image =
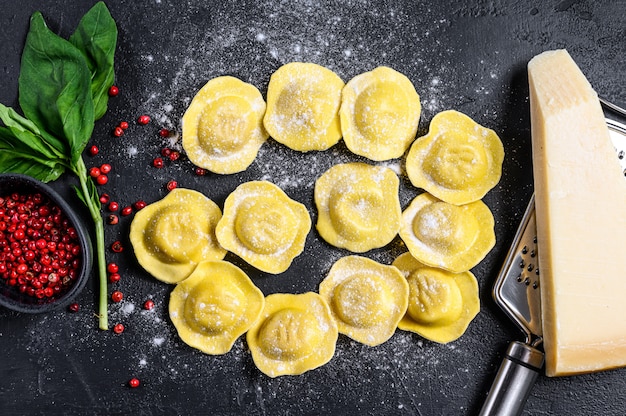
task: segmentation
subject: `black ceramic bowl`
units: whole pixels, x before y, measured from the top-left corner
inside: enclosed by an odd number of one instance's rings
[[[12,194],[31,195],[40,194],[49,201],[49,205],[59,207],[63,216],[69,221],[68,225],[76,230],[75,238],[80,247],[80,252],[76,257],[79,262],[75,271],[75,278],[63,286],[61,290],[52,295],[39,297],[20,291],[19,284],[10,285],[8,276],[0,277],[0,305],[19,312],[32,313],[41,313],[67,306],[84,287],[89,277],[92,266],[92,247],[89,234],[81,220],[63,198],[49,186],[26,175],[14,174],[0,174],[0,197],[6,198]],[[30,250],[35,252],[38,257],[43,252],[39,250]],[[5,229],[2,233],[8,234]]]

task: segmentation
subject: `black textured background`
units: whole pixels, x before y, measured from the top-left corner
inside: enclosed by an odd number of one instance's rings
[[[313,181],[334,163],[356,160],[341,144],[324,153],[300,154],[269,140],[252,166],[242,175],[195,177],[190,163],[184,159],[158,170],[149,165],[166,143],[157,133],[162,126],[176,130],[192,95],[209,79],[226,73],[252,83],[265,93],[270,75],[283,63],[308,60],[331,68],[345,80],[380,65],[390,66],[410,77],[422,99],[421,135],[435,113],[449,108],[461,111],[500,134],[506,153],[501,183],[484,198],[496,217],[497,247],[473,270],[480,282],[482,310],[461,339],[441,346],[400,330],[384,345],[371,349],[340,335],[335,356],[329,364],[300,376],[271,379],[256,370],[243,339],[238,340],[230,353],[213,358],[182,344],[166,314],[170,286],[157,282],[138,266],[126,239],[130,218],[105,228],[107,243],[120,239],[128,244],[125,253],[107,255],[121,266],[122,280],[116,284],[126,295],[123,303],[110,305],[110,323],[124,323],[127,329],[122,335],[97,330],[95,277],[78,299],[83,308],[77,315],[64,311],[30,317],[0,309],[0,414],[133,415],[171,414],[262,415],[470,415],[478,413],[508,342],[522,337],[491,301],[490,291],[532,190],[526,63],[541,51],[566,47],[601,96],[626,107],[626,54],[625,1],[384,1],[322,1],[266,0],[241,2],[192,0],[112,0],[107,3],[120,28],[116,67],[120,95],[110,101],[108,114],[97,123],[92,140],[102,151],[96,158],[85,156],[88,167],[108,161],[114,168],[108,184],[101,188],[124,206],[141,199],[152,203],[165,195],[164,185],[173,178],[182,186],[200,190],[220,205],[237,184],[253,179],[267,179],[281,186],[291,197],[308,205],[314,222]],[[526,415],[621,415],[626,413],[626,371],[617,370],[551,380],[541,375],[526,406]],[[19,61],[31,13],[40,9],[52,30],[67,38],[93,1],[3,1],[0,13],[0,102],[16,107]],[[246,270],[265,293],[314,291],[334,260],[348,253],[328,246],[312,230],[305,251],[287,272],[275,277],[259,273],[231,255],[227,258]],[[404,249],[398,239],[388,247],[366,255],[387,264]],[[76,180],[68,175],[55,184],[79,210],[85,211],[68,188]],[[400,193],[403,207],[418,193],[403,176]],[[123,119],[132,124],[123,138],[112,138],[111,129]],[[139,126],[133,121],[144,112],[154,119],[149,126]],[[157,303],[154,311],[141,311],[143,301],[150,297]],[[129,389],[125,383],[134,376],[142,380],[141,388]],[[403,172],[401,160],[386,163]]]

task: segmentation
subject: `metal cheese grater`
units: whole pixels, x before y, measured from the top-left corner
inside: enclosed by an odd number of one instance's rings
[[[521,414],[527,399],[544,362],[544,355],[540,348],[542,341],[541,307],[540,296],[540,271],[538,267],[539,252],[537,246],[534,195],[529,203],[504,264],[494,284],[493,295],[495,302],[522,331],[525,335],[525,342],[514,341],[509,346],[480,414],[482,416],[506,415],[513,416]],[[607,125],[622,168],[626,178],[626,126],[607,117]],[[626,111],[601,99],[601,104],[626,118]]]
[[[534,200],[533,196],[526,210],[504,264],[494,284],[493,297],[499,307],[513,320],[526,336],[525,342],[514,341],[509,346],[480,414],[481,416],[494,415],[520,415],[525,403],[544,362],[544,354],[538,348],[542,342],[541,306],[540,297],[540,272],[538,266],[538,257]]]

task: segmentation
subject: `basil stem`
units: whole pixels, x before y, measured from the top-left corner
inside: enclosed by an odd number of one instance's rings
[[[98,315],[99,321],[99,328],[103,330],[108,330],[108,290],[104,240],[104,228],[103,219],[100,210],[100,204],[97,198],[93,191],[94,187],[91,177],[89,177],[82,155],[78,160],[75,166],[75,172],[78,177],[80,184],[80,192],[81,198],[88,208],[95,227],[96,251],[97,268],[99,279],[99,311]]]

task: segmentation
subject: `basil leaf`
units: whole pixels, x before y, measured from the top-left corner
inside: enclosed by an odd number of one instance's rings
[[[38,127],[29,120],[21,116],[11,108],[5,106],[0,103],[0,118],[15,139],[19,140],[24,144],[45,157],[52,158],[59,158],[63,157],[58,148],[59,144],[58,140],[52,136],[48,137],[43,137]]]
[[[73,185],[73,189],[74,189],[77,195],[80,200],[84,205],[88,206],[88,202],[83,193],[80,187]]]
[[[91,90],[94,103],[95,120],[101,118],[107,110],[108,98],[108,89],[113,84],[115,76],[114,71],[114,55],[116,47],[118,33],[116,24],[104,2],[98,2],[84,15],[74,33],[68,40],[83,54],[91,74]]]
[[[88,206],[91,204],[99,210],[101,209],[101,203],[99,199],[99,194],[97,189],[93,180],[89,177],[86,182],[88,190],[88,195],[85,195],[80,187],[74,185],[74,190],[79,198],[84,204]]]
[[[24,115],[42,130],[46,130],[54,136],[66,140],[62,153],[70,158],[71,164],[76,164],[94,129],[94,115],[93,100],[91,96],[91,79],[90,72],[80,51],[69,42],[53,33],[48,29],[40,12],[35,12],[31,18],[31,24],[22,56],[19,84],[19,101]]]
[[[53,159],[42,156],[35,155],[32,150],[20,141],[15,139],[9,129],[0,127],[0,173],[18,173],[28,175],[44,182],[55,180],[66,170],[62,160],[57,158]]]

